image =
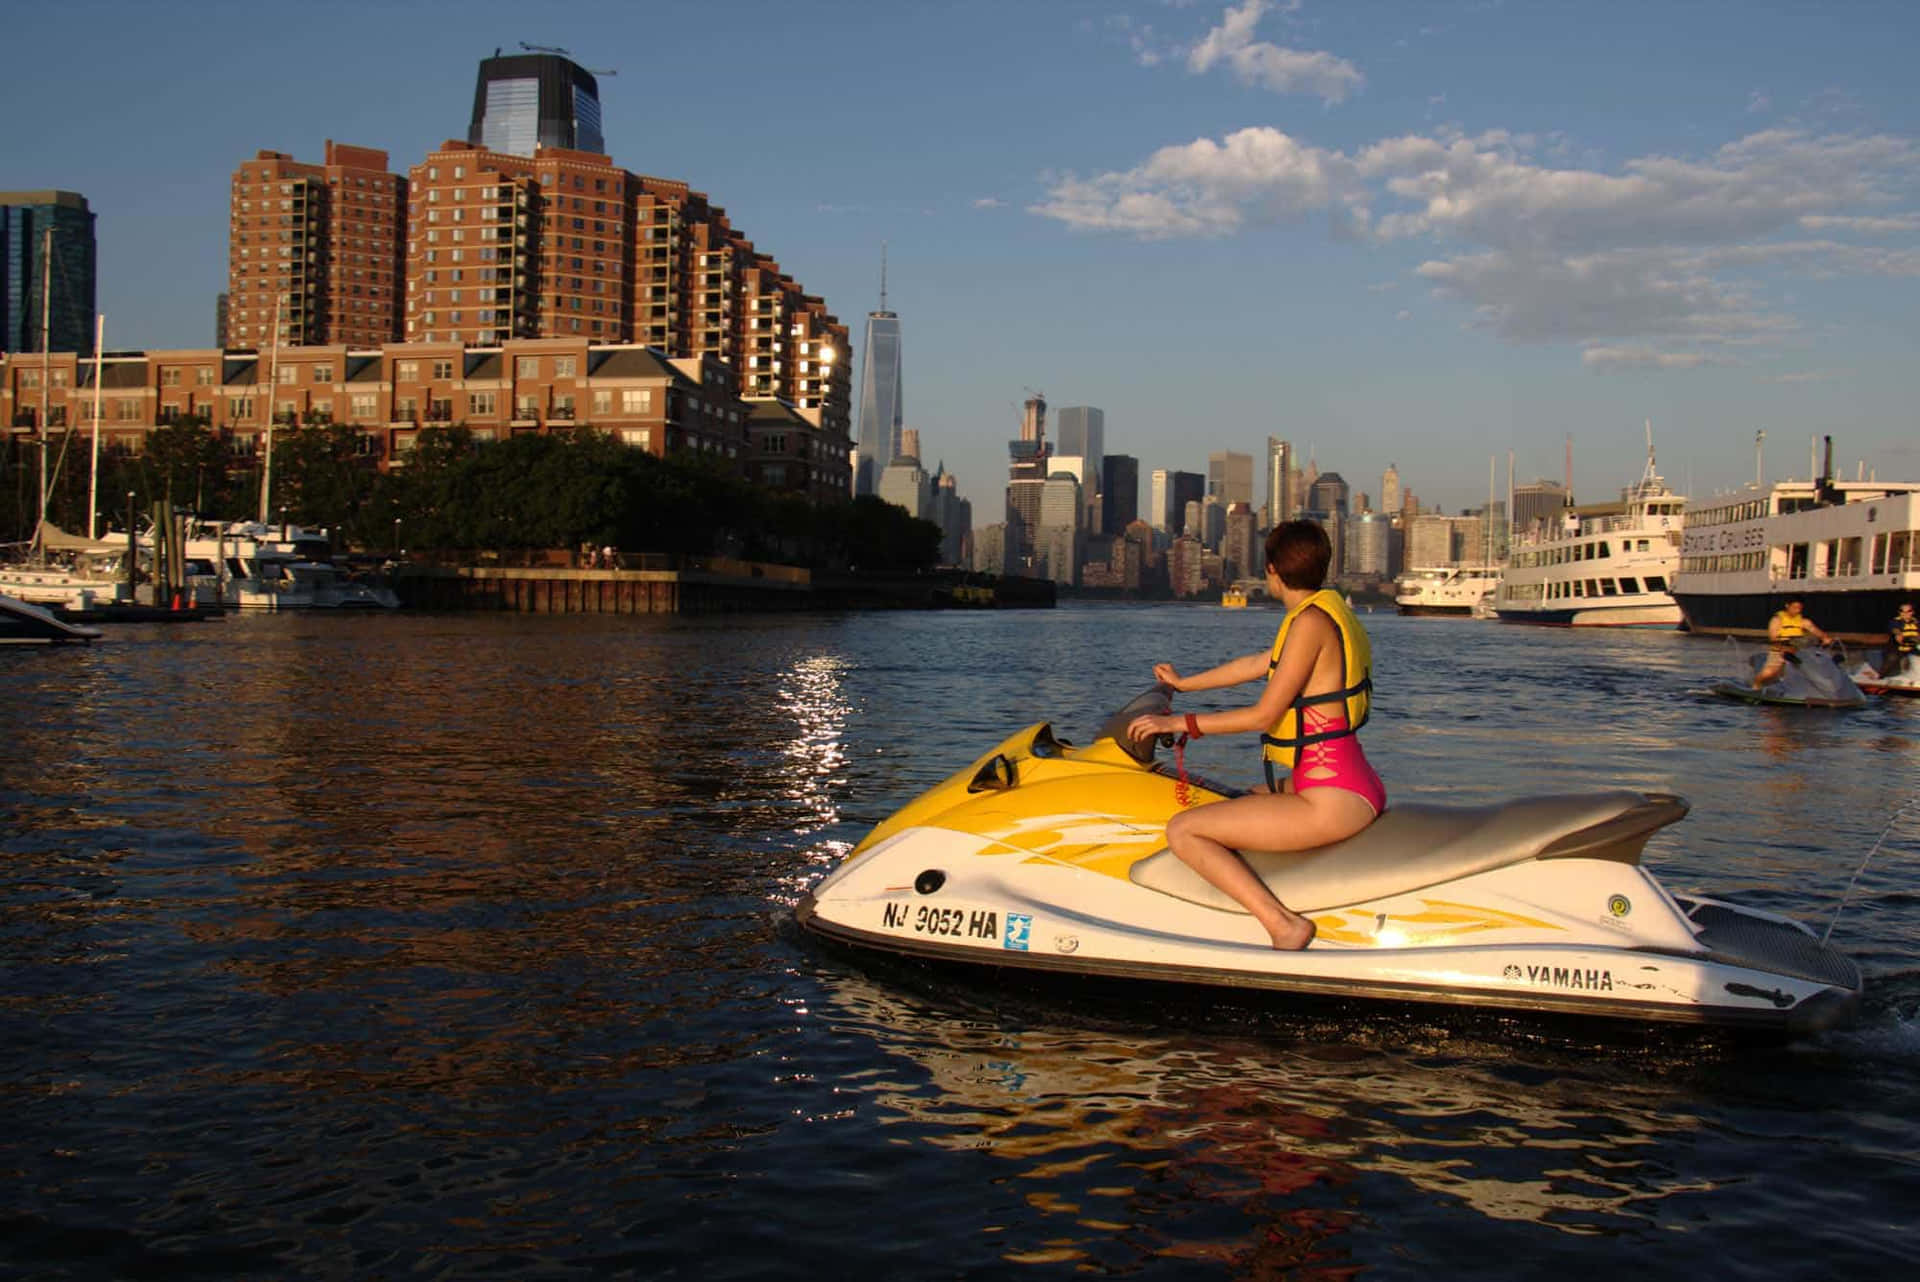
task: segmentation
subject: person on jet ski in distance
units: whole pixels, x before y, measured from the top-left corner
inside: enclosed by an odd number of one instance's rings
[[[1386,806],[1385,788],[1366,759],[1355,733],[1367,718],[1370,702],[1370,645],[1364,630],[1341,594],[1324,587],[1332,550],[1326,532],[1310,521],[1288,521],[1271,531],[1264,546],[1268,592],[1288,607],[1271,650],[1254,652],[1192,676],[1181,676],[1169,662],[1154,665],[1155,678],[1178,692],[1217,689],[1265,679],[1264,691],[1252,706],[1198,714],[1140,716],[1127,727],[1130,738],[1185,733],[1190,740],[1208,734],[1261,731],[1268,789],[1180,811],[1167,825],[1168,842],[1175,855],[1259,920],[1277,949],[1304,949],[1316,935],[1315,923],[1285,907],[1235,850],[1303,851],[1342,840],[1366,828]],[[1289,767],[1291,776],[1276,783],[1275,766]]]
[[[1788,662],[1799,663],[1794,651],[1806,633],[1810,632],[1824,644],[1832,642],[1830,636],[1803,613],[1804,603],[1799,597],[1793,597],[1784,602],[1784,608],[1771,617],[1768,627],[1769,652],[1766,662],[1753,678],[1753,689],[1760,690],[1780,676]]]
[[[1889,677],[1899,675],[1911,669],[1915,661],[1916,652],[1920,652],[1920,625],[1911,602],[1903,602],[1888,627],[1888,645],[1883,656],[1881,677]]]

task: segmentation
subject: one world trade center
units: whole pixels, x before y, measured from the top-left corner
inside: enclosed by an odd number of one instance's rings
[[[886,308],[886,256],[883,250],[879,309],[868,314],[864,343],[865,361],[862,378],[857,433],[861,457],[857,487],[859,493],[876,493],[880,474],[901,452],[903,420],[902,411],[902,378],[899,319],[895,313]]]

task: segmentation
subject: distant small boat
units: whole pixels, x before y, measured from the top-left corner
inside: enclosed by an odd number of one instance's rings
[[[1226,589],[1222,594],[1220,605],[1227,608],[1244,608],[1248,603],[1247,593],[1236,585]]]
[[[56,617],[45,608],[0,594],[0,644],[38,644],[89,643],[101,636],[100,630],[94,627],[69,623]]]

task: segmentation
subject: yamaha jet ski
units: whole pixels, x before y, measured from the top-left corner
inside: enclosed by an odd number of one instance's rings
[[[858,948],[966,964],[1416,1003],[1464,1004],[1507,1012],[1545,1012],[1795,1033],[1848,1023],[1862,994],[1858,966],[1790,918],[1707,898],[1672,894],[1640,863],[1645,841],[1688,810],[1678,796],[1624,790],[1527,798],[1484,807],[1397,803],[1356,836],[1310,852],[1241,852],[1281,900],[1316,923],[1317,940],[1302,952],[1275,951],[1257,920],[1183,864],[1165,845],[1166,821],[1181,808],[1233,794],[1157,760],[1157,744],[1130,741],[1125,729],[1136,715],[1169,710],[1169,691],[1159,686],[1114,713],[1089,747],[1074,747],[1045,723],[1029,726],[880,823],[796,908],[805,929]]]
[[[1751,682],[1764,666],[1769,655],[1766,647],[1744,646],[1729,636],[1732,674],[1715,679],[1701,693],[1749,703],[1807,707],[1856,708],[1866,705],[1866,695],[1827,649],[1806,647],[1793,653],[1779,675],[1762,688],[1756,689]]]

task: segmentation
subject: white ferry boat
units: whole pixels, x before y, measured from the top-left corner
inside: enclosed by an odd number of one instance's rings
[[[1765,488],[1750,486],[1687,513],[1679,567],[1672,589],[1691,631],[1708,635],[1765,636],[1771,616],[1791,597],[1803,600],[1806,615],[1827,633],[1869,646],[1884,642],[1889,621],[1902,601],[1920,602],[1920,484],[1833,480],[1829,479],[1780,482]]]
[[[1463,564],[1413,568],[1404,572],[1396,584],[1395,603],[1399,613],[1405,615],[1449,615],[1467,617],[1472,614],[1477,603],[1498,584],[1501,575],[1499,566]]]
[[[1517,537],[1494,602],[1497,617],[1504,622],[1576,627],[1675,628],[1683,614],[1670,589],[1680,558],[1680,537],[1686,498],[1669,490],[1657,472],[1651,447],[1641,480],[1623,489],[1619,501],[1567,508],[1562,518]]]

